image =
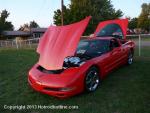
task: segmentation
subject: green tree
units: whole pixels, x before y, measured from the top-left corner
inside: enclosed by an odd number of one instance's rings
[[[118,18],[122,16],[122,12],[120,10],[116,10],[114,9],[112,4],[110,0],[70,0],[71,2],[68,8],[65,7],[64,12],[64,24],[68,24],[79,21],[87,16],[92,16],[92,20],[91,20],[87,30],[86,33],[87,34],[94,33],[92,32],[96,29],[95,28],[100,21],[102,21],[110,19],[114,19]],[[54,24],[59,25],[61,25],[61,10],[58,9],[58,10],[54,12]]]
[[[29,26],[31,27],[29,28],[38,28],[40,26],[36,23],[38,22],[36,22],[34,20],[32,21],[31,21]]]
[[[63,6],[64,14],[63,13],[64,17],[64,24],[68,24],[72,21],[70,19],[72,18],[68,15],[70,15],[70,9],[65,6]],[[60,9],[56,9],[58,10],[54,11],[54,15],[53,20],[54,18],[54,24],[57,25],[61,25],[61,10]]]
[[[142,9],[141,13],[138,19],[138,27],[139,27],[145,30],[150,31],[150,2],[149,4],[145,3],[143,5],[142,3],[142,7],[141,5]]]
[[[2,12],[0,14],[0,33],[5,30],[13,30],[14,28],[11,22],[7,21],[8,16],[9,18],[10,13],[6,10],[2,10]]]
[[[5,22],[8,17],[10,14],[7,10],[3,10],[1,14],[1,17],[0,18],[2,22]]]
[[[138,20],[138,18],[133,18],[129,20],[129,29],[133,29],[137,28]]]

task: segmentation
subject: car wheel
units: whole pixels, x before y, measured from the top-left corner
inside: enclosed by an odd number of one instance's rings
[[[95,67],[93,67],[89,69],[86,75],[85,80],[85,88],[87,92],[92,92],[96,90],[99,85],[100,81],[99,76],[99,72],[97,68]]]
[[[130,51],[128,55],[128,57],[127,64],[130,65],[133,63],[133,52]]]

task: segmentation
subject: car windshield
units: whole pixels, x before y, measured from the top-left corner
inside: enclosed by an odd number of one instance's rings
[[[80,41],[80,44],[79,42],[78,47],[76,53],[78,55],[86,55],[90,57],[95,57],[100,56],[100,55],[109,51],[109,47],[110,41],[108,40],[83,40],[85,41]]]
[[[117,38],[123,38],[123,34],[121,29],[119,25],[117,24],[109,24],[107,25],[98,32],[96,36],[99,37],[106,37],[111,36]]]

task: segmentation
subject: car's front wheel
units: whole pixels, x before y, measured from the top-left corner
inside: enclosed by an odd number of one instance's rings
[[[85,78],[85,90],[89,92],[91,92],[95,91],[98,87],[100,83],[99,74],[99,72],[97,68],[95,67],[91,67],[88,71]]]

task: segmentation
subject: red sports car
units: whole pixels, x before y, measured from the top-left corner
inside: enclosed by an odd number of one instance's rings
[[[40,40],[37,50],[40,56],[39,61],[30,69],[28,77],[28,81],[32,88],[38,91],[49,95],[58,97],[63,98],[69,97],[80,93],[84,91],[91,92],[95,91],[101,83],[101,81],[109,72],[118,67],[125,64],[131,65],[133,62],[134,46],[135,46],[134,42],[126,40],[126,32],[128,23],[128,19],[121,19],[105,21],[100,23],[95,31],[94,36],[80,41],[80,38],[86,27],[91,17],[87,17],[87,18],[79,22],[70,25],[64,26],[50,26],[46,32]]]

